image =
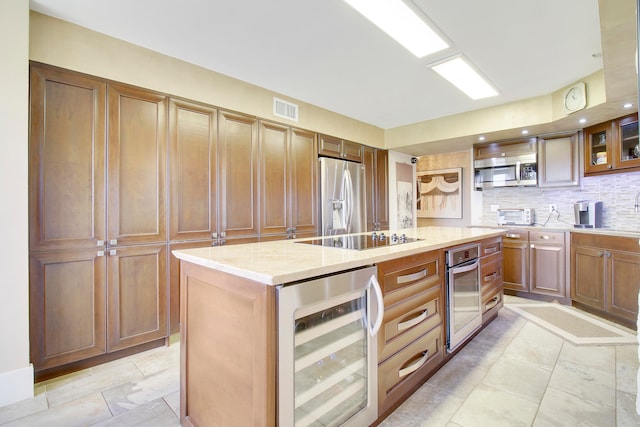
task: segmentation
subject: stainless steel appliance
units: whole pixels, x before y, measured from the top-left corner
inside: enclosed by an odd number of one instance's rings
[[[295,243],[307,244],[347,249],[362,250],[371,249],[406,243],[414,242],[422,239],[407,237],[404,233],[399,236],[395,233],[388,237],[384,232],[374,232],[370,234],[339,236],[334,236],[301,241]]]
[[[537,154],[533,152],[518,155],[474,160],[475,178],[475,185],[476,189],[484,189],[496,187],[519,186],[537,186]]]
[[[279,426],[326,426],[330,425],[369,426],[378,417],[377,398],[377,344],[376,335],[381,325],[384,309],[382,293],[377,281],[376,266],[360,269],[277,288],[278,320],[278,408]]]
[[[366,231],[365,178],[363,165],[338,159],[320,157],[321,196],[322,210],[321,216],[322,236],[363,232]]]
[[[577,202],[574,204],[575,220],[575,227],[580,228],[602,228],[602,216],[603,202],[597,201],[582,200]]]
[[[454,350],[461,344],[482,325],[481,299],[480,292],[480,267],[479,262],[480,244],[471,244],[453,248],[446,251],[447,300],[447,350],[450,352]]]
[[[509,209],[498,209],[498,217],[497,221],[498,225],[533,225],[535,221],[535,214],[534,209],[528,208],[513,208]]]

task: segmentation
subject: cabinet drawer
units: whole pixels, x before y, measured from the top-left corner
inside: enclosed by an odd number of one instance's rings
[[[503,237],[503,243],[510,242],[528,242],[529,238],[529,231],[525,230],[517,229],[509,229]]]
[[[531,243],[549,243],[564,244],[565,236],[564,232],[552,232],[534,231],[529,232],[529,239]]]
[[[483,240],[481,243],[481,251],[480,256],[483,257],[492,255],[501,252],[502,248],[502,236],[500,236],[495,238]]]
[[[385,306],[392,305],[432,287],[439,287],[441,284],[441,276],[438,259],[439,255],[436,251],[436,253],[420,254],[383,263],[378,266],[378,275],[382,289],[384,294]]]
[[[482,291],[501,285],[503,281],[503,259],[500,252],[488,257],[481,259],[481,287]]]
[[[425,377],[435,370],[444,359],[443,336],[443,326],[438,326],[411,343],[401,351],[378,366],[379,413],[383,412],[400,399],[415,386],[423,381]]]
[[[489,319],[492,319],[503,306],[503,291],[501,286],[492,290],[485,295],[482,296],[482,313],[483,323],[486,324]]]
[[[378,334],[378,360],[383,361],[423,334],[442,323],[441,301],[440,292],[431,292],[423,293],[407,301],[385,309],[384,321],[383,326]]]

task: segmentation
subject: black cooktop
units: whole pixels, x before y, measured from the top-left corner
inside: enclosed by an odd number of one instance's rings
[[[329,236],[305,241],[295,242],[300,243],[321,246],[357,250],[363,250],[389,246],[394,245],[413,242],[421,240],[416,238],[409,238],[404,234],[398,235],[395,233],[389,236],[382,232],[378,233],[374,233],[366,235],[334,236]]]

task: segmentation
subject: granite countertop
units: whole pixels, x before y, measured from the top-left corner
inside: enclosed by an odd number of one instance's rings
[[[303,280],[313,277],[365,266],[401,257],[463,244],[504,234],[504,229],[476,227],[420,227],[420,228],[385,231],[388,236],[394,233],[404,234],[408,237],[422,239],[414,242],[364,250],[354,250],[296,243],[309,239],[286,240],[181,250],[171,252],[178,258],[185,261],[252,280],[268,285],[276,285]]]

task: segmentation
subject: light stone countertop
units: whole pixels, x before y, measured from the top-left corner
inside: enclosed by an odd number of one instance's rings
[[[548,227],[534,226],[505,225],[503,226],[471,226],[474,227],[484,227],[494,229],[498,229],[506,231],[508,230],[519,229],[530,231],[566,232],[588,234],[595,234],[599,235],[623,237],[640,238],[640,231],[635,231],[620,229],[615,229],[606,227],[600,228],[583,228],[573,227],[570,225],[565,226],[567,227],[557,226]]]
[[[400,235],[404,233],[407,237],[422,239],[420,241],[364,250],[355,250],[296,243],[307,239],[272,241],[265,242],[181,250],[171,252],[179,259],[199,265],[269,285],[284,284],[364,266],[418,253],[455,246],[504,234],[504,230],[488,228],[464,227],[420,227],[420,228],[384,231],[387,236],[391,236],[394,232]]]

